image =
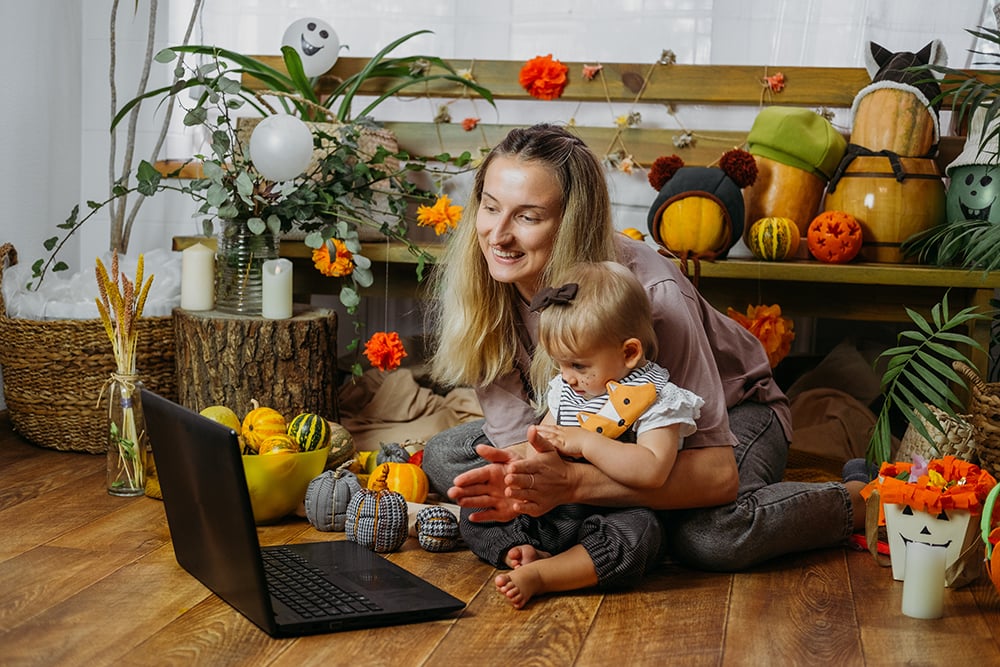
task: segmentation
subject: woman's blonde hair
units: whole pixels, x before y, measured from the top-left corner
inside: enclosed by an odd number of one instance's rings
[[[557,285],[572,283],[577,285],[577,293],[568,303],[558,303],[545,307],[540,314],[538,329],[538,346],[532,359],[531,380],[537,396],[543,397],[549,381],[557,370],[550,355],[567,358],[588,355],[589,351],[602,345],[617,345],[630,338],[637,338],[640,342],[646,359],[656,358],[657,343],[648,296],[643,286],[628,268],[615,262],[606,261],[595,263],[584,263],[571,267],[559,275]]]
[[[495,281],[490,275],[486,261],[479,247],[476,224],[486,173],[497,157],[504,156],[545,166],[553,172],[562,190],[562,213],[551,255],[538,284],[548,284],[553,276],[578,263],[616,259],[610,203],[604,172],[599,160],[583,141],[562,127],[542,124],[510,131],[504,140],[490,151],[476,173],[472,191],[464,209],[463,216],[432,276],[433,299],[429,311],[433,354],[430,361],[431,374],[436,381],[449,386],[463,385],[484,386],[514,370],[518,346],[517,292],[514,285]]]

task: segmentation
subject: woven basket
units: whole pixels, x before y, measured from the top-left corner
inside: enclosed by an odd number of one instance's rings
[[[112,346],[100,319],[40,321],[7,317],[3,296],[0,290],[0,365],[3,375],[4,396],[14,430],[35,444],[52,449],[102,454],[106,452],[107,407],[106,398],[97,406],[102,387],[115,368]],[[138,323],[139,349],[136,362],[140,378],[146,387],[168,398],[176,399],[176,373],[172,316],[141,318]],[[11,243],[0,245],[0,287],[4,268],[17,264],[17,253]]]
[[[953,362],[953,368],[968,379],[970,386],[970,421],[975,433],[980,464],[983,469],[995,476],[1000,476],[1000,383],[985,383],[975,370],[960,362]]]
[[[917,454],[928,460],[951,455],[969,462],[977,463],[977,451],[975,434],[970,421],[971,415],[957,414],[958,419],[953,418],[943,411],[929,404],[925,404],[943,427],[943,433],[921,415],[917,416],[933,440],[928,441],[913,425],[909,425],[902,438],[895,459],[899,461],[910,461],[913,455]]]

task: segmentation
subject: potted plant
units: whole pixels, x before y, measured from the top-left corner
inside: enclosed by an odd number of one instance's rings
[[[206,234],[213,233],[215,219],[222,222],[218,267],[230,267],[230,258],[222,256],[224,240],[238,235],[256,244],[253,260],[262,263],[261,248],[276,254],[277,237],[292,230],[302,232],[319,270],[342,282],[339,299],[351,314],[360,302],[359,289],[374,283],[369,260],[363,256],[358,233],[371,228],[406,246],[417,258],[418,279],[432,258],[409,239],[409,224],[415,204],[431,204],[435,197],[406,177],[414,171],[464,169],[472,159],[468,153],[461,156],[439,155],[432,161],[364,143],[365,134],[380,127],[370,116],[350,117],[350,101],[367,76],[393,76],[402,80],[392,88],[419,83],[424,74],[402,66],[411,59],[386,59],[387,52],[419,31],[395,41],[370,61],[337,97],[326,97],[325,103],[340,99],[344,122],[309,124],[309,138],[315,151],[312,161],[295,177],[268,178],[252,158],[252,142],[237,127],[237,112],[249,104],[265,115],[263,120],[290,119],[288,114],[275,113],[244,86],[240,78],[253,60],[225,50],[230,59],[243,65],[233,70],[222,57],[223,50],[212,47],[175,47],[159,52],[156,61],[173,64],[179,53],[211,53],[211,59],[196,66],[181,62],[177,66],[175,85],[146,92],[123,105],[113,120],[112,129],[141,101],[155,98],[178,103],[184,110],[184,125],[203,127],[210,138],[207,153],[191,157],[200,162],[204,175],[187,182],[174,178],[181,169],[163,176],[150,162],[140,162],[134,186],[119,183],[105,202],[90,203],[91,211],[80,219],[75,213],[61,227],[67,231],[62,238],[49,240],[52,256],[36,265],[34,274],[40,283],[64,242],[106,204],[133,192],[148,196],[168,190],[184,193],[197,203]],[[301,80],[302,89],[276,91],[282,101],[311,112],[311,118],[328,108],[303,96],[309,87]],[[297,52],[286,47],[285,58],[293,79],[305,79]],[[464,78],[451,74],[431,76],[448,78],[476,90],[492,102],[489,92]],[[255,71],[274,83],[280,80],[263,65]],[[196,88],[202,92],[195,100],[178,93]],[[236,265],[232,274],[244,275],[247,267]],[[453,211],[451,223],[457,222],[457,211]],[[435,210],[458,208],[439,205]]]

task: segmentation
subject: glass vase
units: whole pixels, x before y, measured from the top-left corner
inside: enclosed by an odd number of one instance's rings
[[[146,459],[149,443],[140,396],[141,383],[135,375],[112,374],[108,383],[109,399],[108,418],[107,483],[108,494],[118,496],[142,496],[145,491]]]
[[[261,316],[263,295],[262,278],[264,262],[278,257],[280,239],[268,229],[260,234],[253,233],[242,220],[223,221],[217,242],[215,290],[217,310],[226,313],[255,316]]]

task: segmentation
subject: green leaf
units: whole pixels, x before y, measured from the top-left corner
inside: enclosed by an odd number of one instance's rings
[[[357,291],[355,291],[350,285],[343,285],[339,294],[339,301],[348,309],[356,308],[360,302],[360,297]]]
[[[258,235],[263,233],[266,229],[266,225],[264,221],[258,217],[253,217],[248,219],[246,223],[249,230],[254,234]]]
[[[43,246],[46,251],[52,251],[58,242],[59,238],[57,237],[52,237],[47,239],[43,242]]]

